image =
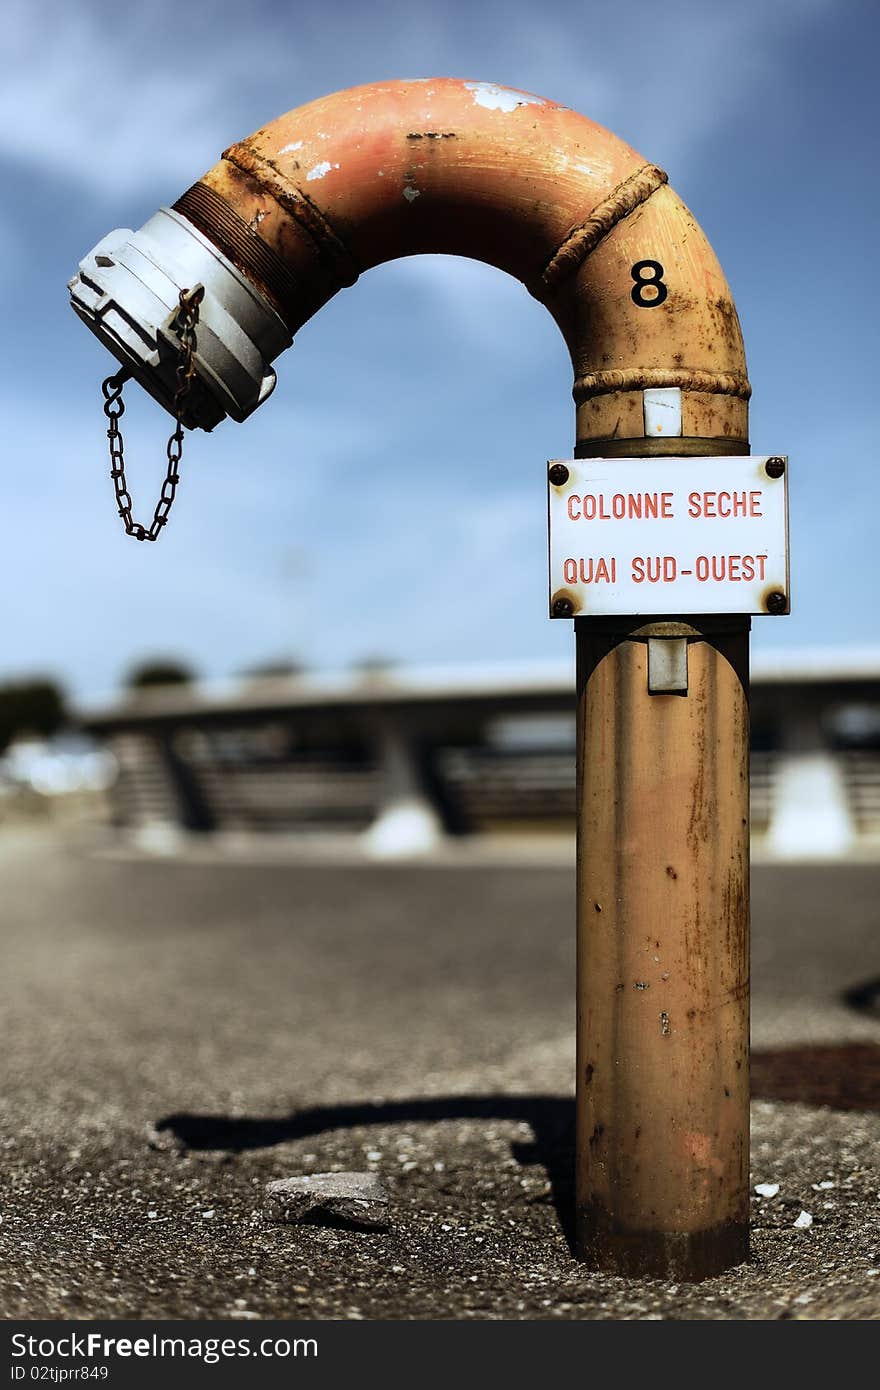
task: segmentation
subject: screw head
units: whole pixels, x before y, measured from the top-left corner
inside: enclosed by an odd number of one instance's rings
[[[774,591],[767,596],[766,603],[766,607],[768,612],[775,615],[779,615],[785,613],[787,606],[787,597],[782,591]]]
[[[569,479],[569,470],[563,463],[555,463],[550,466],[548,474],[549,480],[554,486],[563,486]]]
[[[784,475],[785,469],[785,461],[783,458],[774,456],[767,459],[765,466],[765,471],[770,478],[777,479]]]
[[[553,601],[552,608],[553,617],[562,618],[572,617],[574,610],[574,606],[570,598],[564,597],[559,597]]]

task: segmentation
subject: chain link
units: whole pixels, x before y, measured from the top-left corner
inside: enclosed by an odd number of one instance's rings
[[[179,468],[183,452],[184,431],[182,417],[195,372],[196,328],[199,318],[199,306],[204,296],[204,287],[198,286],[192,290],[180,290],[180,306],[174,322],[181,342],[176,372],[176,387],[172,403],[176,424],[166,446],[167,470],[151,524],[147,527],[132,518],[133,501],[129,492],[125,473],[124,444],[119,422],[125,408],[122,398],[123,385],[131,374],[124,368],[101,383],[104,402],[103,411],[109,422],[108,435],[111,466],[110,475],[113,481],[118,511],[127,534],[140,541],[156,541],[162,529],[166,525],[180,479]]]

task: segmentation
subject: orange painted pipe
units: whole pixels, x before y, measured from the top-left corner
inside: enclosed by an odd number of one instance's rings
[[[463,255],[494,265],[521,280],[552,313],[565,337],[574,367],[578,442],[599,452],[608,440],[619,450],[644,437],[642,390],[655,385],[682,388],[682,438],[704,440],[701,452],[733,452],[747,442],[748,385],[740,327],[728,286],[709,244],[686,207],[667,185],[666,175],[605,129],[557,102],[483,82],[430,79],[379,83],[340,92],[295,109],[238,143],[174,205],[264,291],[294,332],[335,294],[372,266],[401,256],[433,252]],[[680,440],[655,439],[652,452],[680,452]]]
[[[659,625],[638,620],[576,620],[578,660],[578,901],[577,1236],[579,1252],[592,1264],[624,1275],[702,1279],[747,1259],[749,1246],[749,933],[748,618],[694,619],[688,653],[688,697],[647,693],[648,635]]]

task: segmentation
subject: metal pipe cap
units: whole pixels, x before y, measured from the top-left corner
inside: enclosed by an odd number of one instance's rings
[[[271,362],[293,342],[288,329],[273,306],[202,233],[177,211],[162,207],[138,232],[123,228],[109,234],[81,261],[78,272],[69,283],[72,308],[108,349],[156,401],[172,414],[180,343],[175,326],[181,290],[205,286],[196,335],[195,376],[186,402],[183,424],[210,430],[227,416],[242,422],[271,394],[277,380]]]

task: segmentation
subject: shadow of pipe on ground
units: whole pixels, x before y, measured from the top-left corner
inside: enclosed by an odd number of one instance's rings
[[[465,1119],[524,1122],[532,1128],[534,1143],[513,1143],[512,1154],[523,1165],[541,1165],[546,1171],[557,1216],[570,1248],[574,1250],[574,1102],[570,1097],[526,1094],[492,1095],[446,1096],[308,1107],[279,1118],[247,1117],[181,1113],[168,1115],[156,1124],[157,1145],[192,1151],[222,1151],[235,1154],[351,1127],[403,1125]],[[808,1045],[757,1051],[752,1054],[752,1097],[853,1111],[880,1111],[880,1044],[849,1043],[837,1045]]]
[[[574,1249],[574,1101],[567,1097],[543,1095],[462,1095],[309,1107],[278,1118],[238,1118],[214,1115],[171,1114],[155,1125],[159,1148],[167,1135],[168,1146],[190,1151],[219,1150],[237,1154],[341,1129],[366,1126],[406,1125],[465,1119],[524,1122],[532,1128],[534,1142],[513,1142],[512,1154],[522,1165],[540,1165],[545,1169],[551,1190],[551,1198],[570,1248]]]

